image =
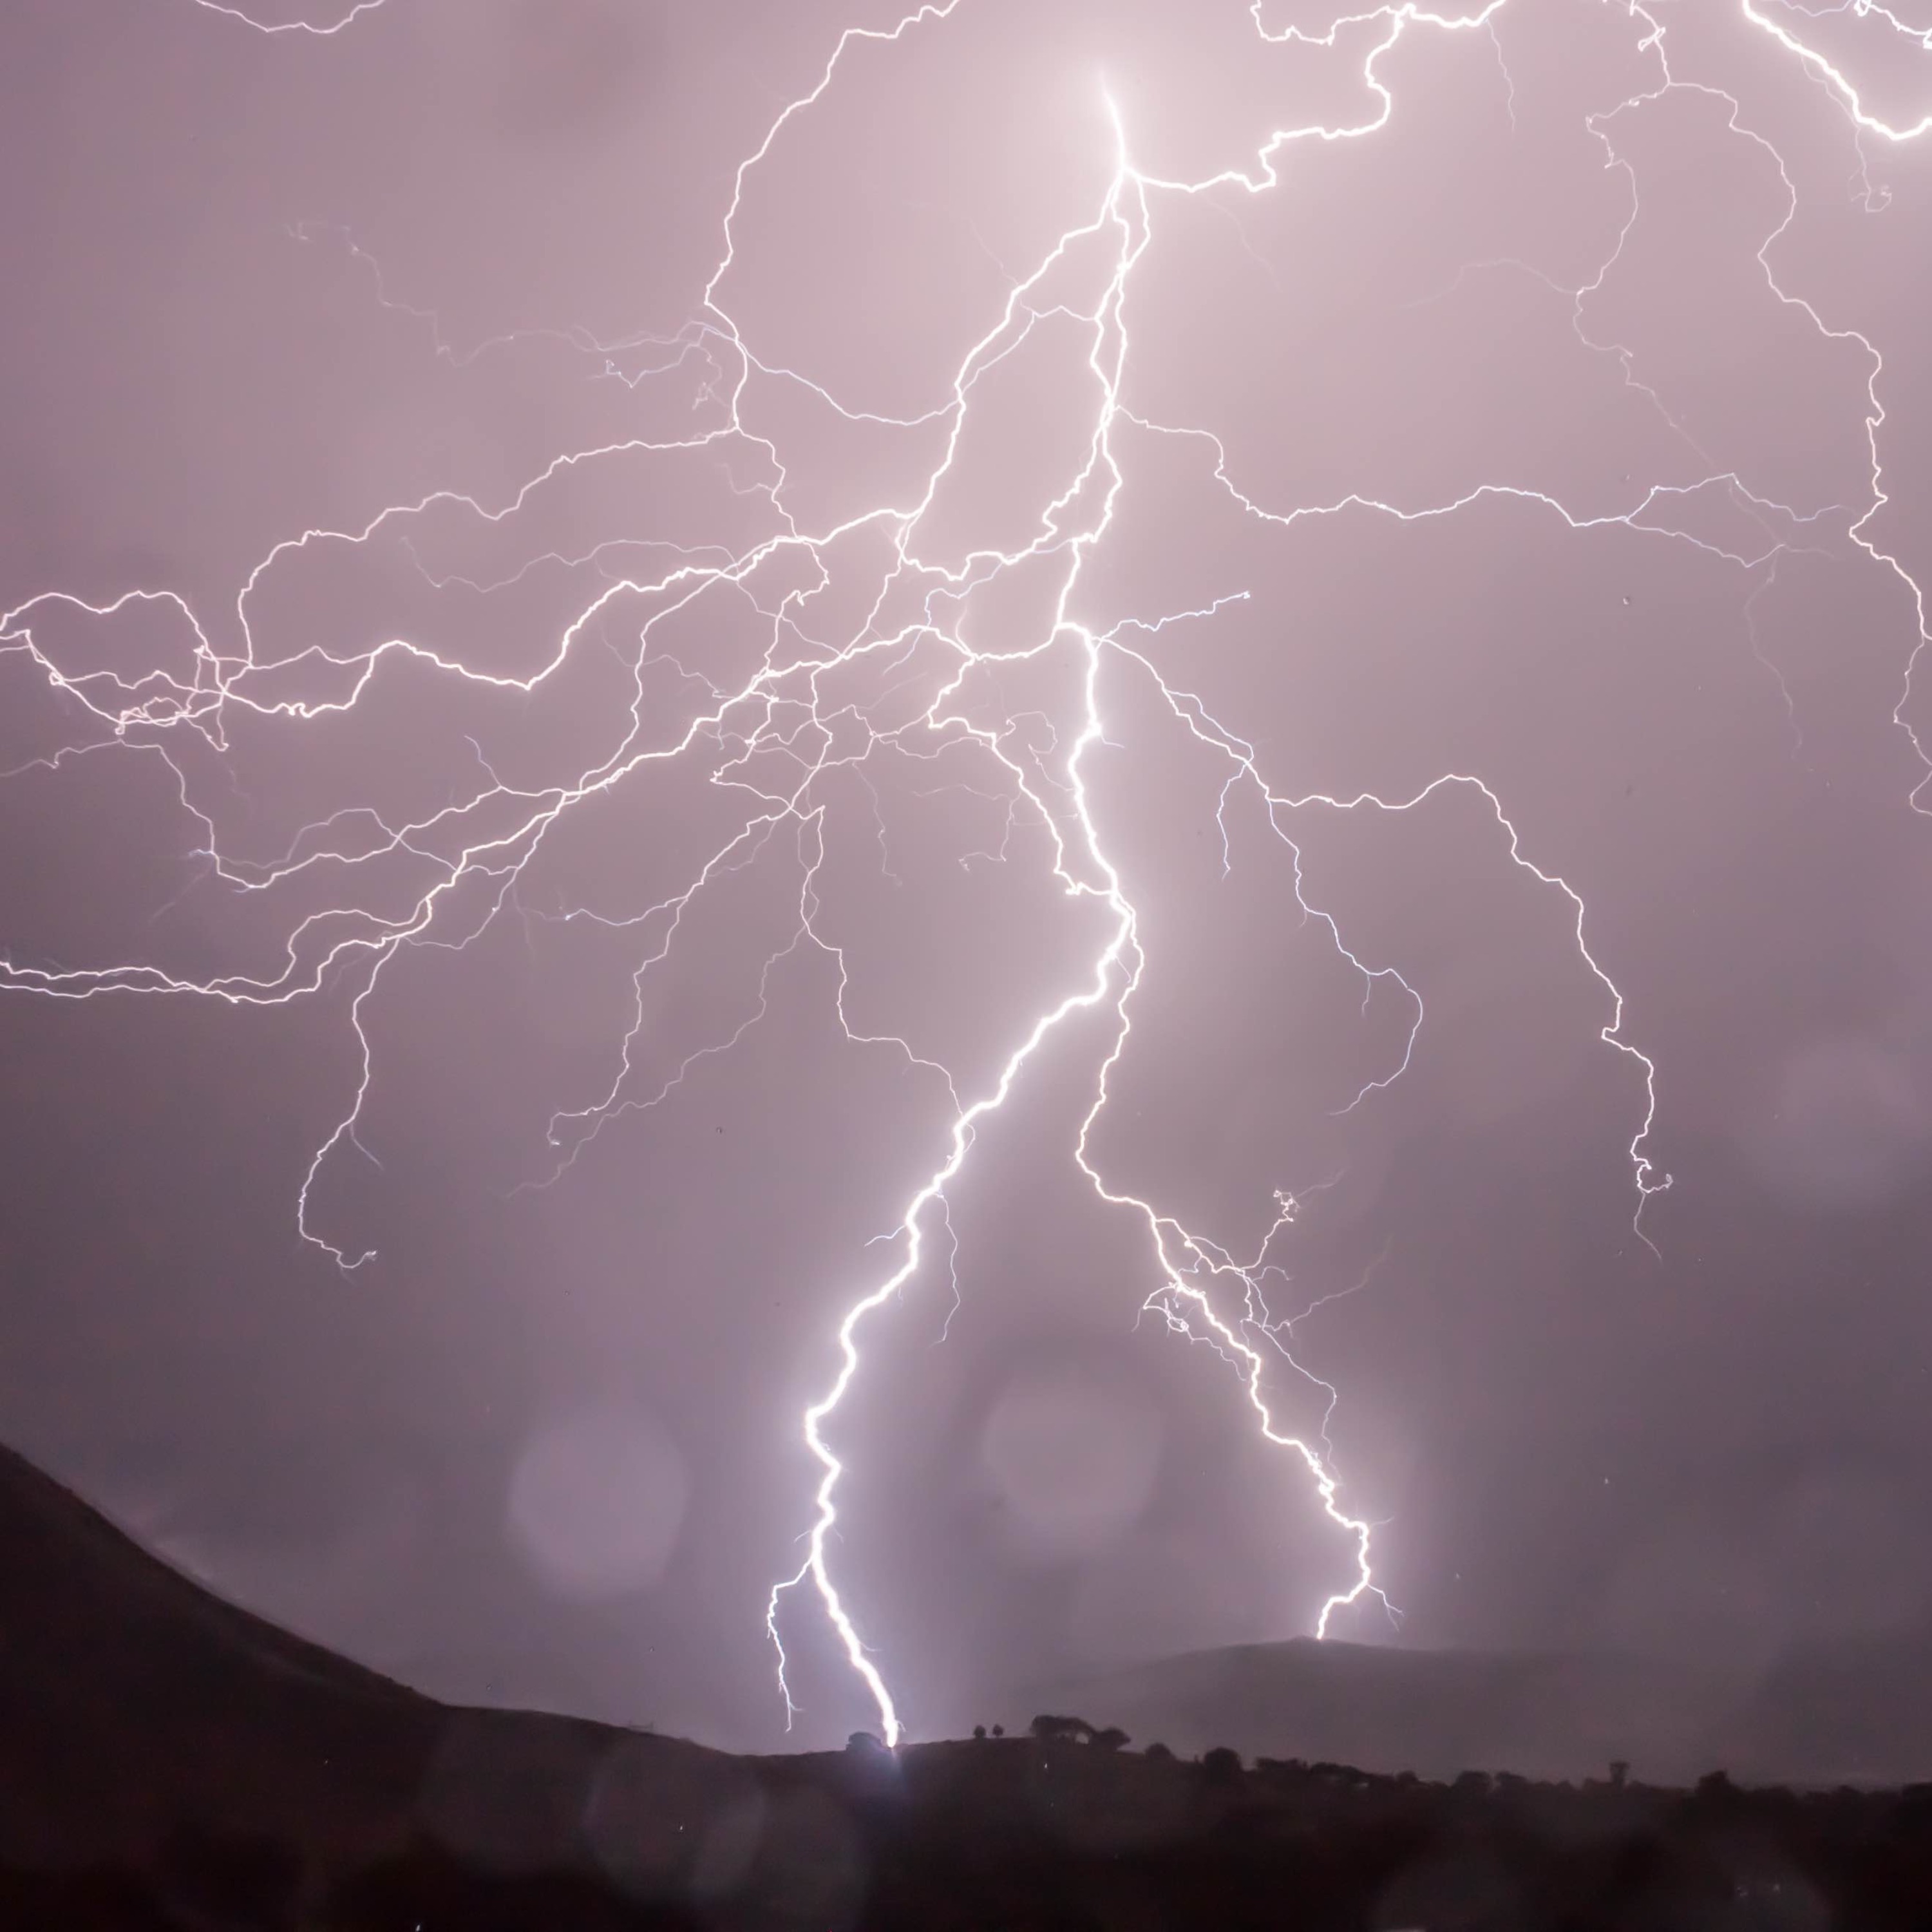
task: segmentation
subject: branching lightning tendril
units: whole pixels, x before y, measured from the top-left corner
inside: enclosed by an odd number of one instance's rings
[[[1409,505],[1352,495],[1335,502],[1268,506],[1242,488],[1210,430],[1155,422],[1122,400],[1132,349],[1126,302],[1164,202],[1218,190],[1273,193],[1296,143],[1372,139],[1399,110],[1384,58],[1410,33],[1480,34],[1503,56],[1496,26],[1507,0],[1429,11],[1414,4],[1383,5],[1316,34],[1269,28],[1260,0],[1250,10],[1262,39],[1335,45],[1344,29],[1374,31],[1360,72],[1375,110],[1356,122],[1309,124],[1276,133],[1253,171],[1192,180],[1144,172],[1133,159],[1132,130],[1113,116],[1114,150],[1105,194],[1085,223],[1060,236],[1008,296],[953,374],[945,404],[916,419],[848,410],[810,376],[760,361],[721,295],[738,248],[747,181],[766,165],[790,125],[814,111],[856,44],[939,32],[970,0],[930,0],[889,28],[850,28],[738,167],[697,319],[652,367],[700,358],[716,420],[691,437],[562,452],[496,507],[451,490],[386,508],[359,529],[311,530],[278,544],[236,596],[230,647],[219,646],[196,614],[172,592],[136,588],[103,603],[49,590],[0,616],[0,656],[22,656],[83,719],[83,736],[34,761],[46,767],[110,752],[160,760],[196,833],[195,856],[237,891],[262,894],[301,875],[333,876],[403,855],[428,868],[431,881],[401,908],[383,914],[346,898],[290,926],[279,970],[180,978],[141,959],[85,968],[0,961],[0,988],[64,1000],[117,992],[280,1005],[346,982],[356,1072],[350,1102],[295,1189],[302,1238],[355,1270],[374,1258],[320,1230],[313,1192],[358,1135],[376,1067],[364,1012],[404,948],[464,945],[506,910],[518,912],[518,882],[554,829],[585,802],[661,764],[703,768],[712,783],[742,790],[756,802],[748,820],[677,891],[641,910],[560,914],[636,934],[636,1000],[608,1086],[549,1123],[560,1174],[616,1117],[665,1102],[702,1062],[730,1052],[766,1014],[772,976],[782,960],[815,950],[836,968],[837,1017],[854,1045],[897,1054],[946,1097],[944,1155],[909,1198],[890,1237],[896,1261],[847,1302],[834,1336],[837,1367],[802,1432],[818,1473],[799,1568],[772,1588],[766,1614],[788,1714],[794,1709],[781,1630],[789,1594],[808,1582],[875,1706],[888,1743],[904,1724],[884,1671],[832,1574],[844,1452],[834,1444],[835,1419],[860,1368],[867,1320],[931,1262],[956,1255],[949,1193],[984,1122],[1008,1105],[1046,1044],[1078,1020],[1096,1023],[1106,1038],[1070,1154],[1100,1200],[1144,1226],[1154,1285],[1140,1304],[1177,1334],[1220,1354],[1236,1375],[1257,1425],[1311,1482],[1320,1508],[1352,1550],[1352,1574],[1319,1606],[1313,1624],[1380,1591],[1371,1562],[1374,1524],[1344,1503],[1328,1430],[1338,1394],[1294,1350],[1295,1324],[1271,1315],[1264,1294],[1273,1247],[1296,1210],[1292,1194],[1253,1252],[1240,1256],[1106,1177],[1094,1134],[1126,1049],[1147,958],[1135,907],[1090,788],[1107,676],[1139,679],[1178,728],[1223,762],[1223,865],[1232,865],[1227,806],[1250,795],[1289,855],[1300,905],[1360,979],[1366,999],[1378,986],[1408,1003],[1396,1063],[1364,1082],[1351,1107],[1397,1080],[1411,1062],[1424,1004],[1396,968],[1351,950],[1335,920],[1304,896],[1291,820],[1358,811],[1413,812],[1448,788],[1479,795],[1508,860],[1567,904],[1578,957],[1602,990],[1601,1038],[1631,1069],[1640,1096],[1628,1145],[1636,1234],[1647,1201],[1670,1184],[1647,1150],[1658,1108],[1657,1066],[1624,1033],[1624,998],[1592,950],[1582,894],[1533,856],[1502,798],[1478,773],[1448,772],[1407,797],[1336,796],[1284,788],[1260,769],[1253,744],[1166,676],[1150,653],[1158,632],[1182,622],[1209,624],[1240,590],[1199,609],[1136,618],[1096,630],[1079,614],[1087,562],[1110,529],[1132,439],[1184,439],[1205,450],[1216,483],[1245,514],[1281,526],[1357,511],[1404,523],[1454,517],[1490,498],[1538,506],[1572,530],[1614,523],[1660,542],[1692,543],[1762,583],[1796,530],[1826,510],[1775,503],[1713,463],[1702,482],[1640,488],[1631,507],[1613,516],[1575,514],[1555,496],[1494,480],[1452,500]],[[1060,888],[1092,905],[1102,934],[1082,977],[1043,1000],[989,1085],[970,1094],[946,1067],[849,1013],[844,950],[822,932],[817,890],[828,845],[827,782],[886,749],[968,754],[980,794],[1040,830]],[[608,576],[606,589],[576,614],[544,662],[524,677],[486,671],[401,637],[340,657],[312,645],[293,658],[259,654],[250,608],[266,574],[296,552],[338,544],[353,548],[435,509],[461,511],[484,525],[502,524],[568,472],[619,456],[712,449],[761,459],[773,480],[758,484],[779,526],[735,552],[662,545],[658,573]],[[386,660],[411,659],[438,678],[531,693],[593,638],[599,615],[621,596],[652,602],[628,668],[635,692],[621,736],[567,784],[526,790],[500,779],[479,747],[474,790],[430,815],[392,824],[372,807],[306,826],[278,862],[243,861],[226,850],[176,745],[190,740],[218,757],[242,712],[300,723],[361,700]],[[1095,400],[1078,466],[1044,494],[1025,544],[945,567],[920,552],[920,529],[960,449],[976,386],[1050,317],[1081,331]],[[752,1009],[640,1094],[634,1054],[646,1027],[646,978],[671,954],[689,909],[776,840],[797,840],[800,882],[790,938],[766,960]],[[944,424],[938,464],[902,502],[881,502],[843,523],[802,528],[789,506],[778,445],[746,424],[742,406],[754,376],[804,384],[821,403],[854,422]],[[652,742],[644,692],[653,634],[701,598],[736,593],[771,622],[772,643],[750,676],[734,686],[660,652],[650,659],[704,694],[697,716],[668,742]],[[843,638],[788,656],[779,644],[802,599],[758,605],[752,580],[772,559],[796,557],[826,580],[840,541],[862,533],[890,542],[885,581],[864,619]],[[1775,161],[1788,198],[1785,215],[1757,252],[1779,302],[1799,310],[1822,334],[1856,343],[1868,358],[1870,497],[1850,526],[1852,537],[1909,590],[1918,621],[1895,719],[1932,771],[1904,716],[1910,676],[1928,639],[1923,595],[1898,560],[1864,534],[1884,502],[1882,360],[1863,335],[1831,328],[1804,298],[1780,286],[1768,258],[1798,211],[1797,192],[1771,144],[1719,94],[1731,132]],[[144,605],[165,605],[188,628],[192,670],[64,670],[48,622],[58,614],[112,620]],[[1615,146],[1615,114],[1676,89],[1664,27],[1637,0],[1604,0],[1627,19],[1655,80],[1652,90],[1589,123],[1629,188],[1630,214],[1593,281],[1568,290],[1576,334],[1591,353],[1615,358],[1624,380],[1689,443],[1628,351],[1592,340],[1582,322],[1639,215],[1634,174]],[[1048,722],[1051,773],[1021,720],[977,721],[965,693],[976,670],[1051,655],[1077,667],[1079,701],[1072,716]],[[1024,564],[1058,569],[1044,634],[997,645],[968,641],[955,616],[964,595]],[[1772,0],[1740,0],[1743,16],[1797,61],[1840,106],[1858,136],[1908,142],[1932,127],[1889,125],[1864,106],[1858,88],[1805,40],[1816,15]],[[1762,545],[1734,549],[1672,526],[1660,512],[1697,490],[1720,488],[1762,532]],[[937,696],[908,718],[884,714],[892,672],[920,646],[950,655]],[[1268,1382],[1276,1362],[1323,1394],[1319,1431],[1312,1440],[1279,1420]],[[330,37],[385,0],[366,0],[319,23],[266,24],[218,0],[194,1],[257,33]],[[1048,285],[1078,250],[1108,264],[1097,293],[1084,304],[1052,296]],[[872,710],[827,687],[859,669],[879,673],[885,686]],[[881,626],[890,592],[921,586],[920,613],[910,622]],[[1850,0],[1924,50],[1932,40],[1868,0]]]
[[[242,8],[224,4],[224,0],[194,0],[195,4],[264,35],[302,35],[319,38],[330,38],[344,32],[363,16],[374,12],[386,4],[386,0],[356,0],[333,20],[319,23],[298,18],[278,22],[263,22]]]

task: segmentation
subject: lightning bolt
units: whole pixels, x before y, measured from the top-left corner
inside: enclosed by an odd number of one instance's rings
[[[1870,496],[1868,507],[1850,529],[1851,539],[1900,583],[1913,604],[1916,633],[1892,717],[1926,774],[1911,795],[1912,808],[1923,814],[1932,811],[1922,800],[1928,783],[1932,783],[1932,758],[1906,714],[1912,699],[1915,676],[1932,634],[1923,588],[1894,551],[1880,548],[1868,529],[1890,502],[1885,487],[1879,437],[1887,418],[1877,391],[1884,372],[1884,358],[1868,337],[1857,330],[1828,328],[1810,303],[1780,287],[1766,256],[1797,215],[1798,198],[1782,158],[1762,136],[1751,136],[1776,161],[1789,198],[1786,215],[1758,253],[1768,282],[1780,301],[1802,310],[1824,336],[1857,343],[1868,359],[1865,427],[1870,460]],[[1832,95],[1852,126],[1855,141],[1869,134],[1895,145],[1914,142],[1932,130],[1932,111],[1909,127],[1894,127],[1866,111],[1858,89],[1837,67],[1772,16],[1759,0],[1740,0],[1744,18],[1797,59]],[[1851,0],[1850,7],[1819,9],[1819,15],[1850,11],[1859,18],[1876,16],[1923,52],[1932,51],[1932,32],[1912,29],[1872,0]],[[1736,104],[1732,100],[1733,126],[1738,124]]]
[[[1589,943],[1584,895],[1526,842],[1493,785],[1474,772],[1443,772],[1412,794],[1299,793],[1262,770],[1254,745],[1156,662],[1154,640],[1172,627],[1208,624],[1249,592],[1238,586],[1201,608],[1137,616],[1099,629],[1082,614],[1088,564],[1112,528],[1137,447],[1196,448],[1210,485],[1257,523],[1283,529],[1348,513],[1408,524],[1459,517],[1492,500],[1534,505],[1569,531],[1616,525],[1658,542],[1689,544],[1738,570],[1756,597],[1802,533],[1844,506],[1783,505],[1703,454],[1622,345],[1597,341],[1586,325],[1640,216],[1635,167],[1618,151],[1617,117],[1676,91],[1714,99],[1730,132],[1774,161],[1788,197],[1756,254],[1776,300],[1868,357],[1870,495],[1849,533],[1908,588],[1918,617],[1894,714],[1932,776],[1906,716],[1912,676],[1928,639],[1923,594],[1867,533],[1886,500],[1880,458],[1882,358],[1862,334],[1835,328],[1778,281],[1769,256],[1798,209],[1784,162],[1730,93],[1672,73],[1664,27],[1636,0],[1602,0],[1628,22],[1654,84],[1588,122],[1630,196],[1613,248],[1590,280],[1564,290],[1582,349],[1611,360],[1672,435],[1700,460],[1696,483],[1635,486],[1629,508],[1587,515],[1504,477],[1444,501],[1266,504],[1236,476],[1228,450],[1202,427],[1156,421],[1126,399],[1134,350],[1128,312],[1162,210],[1216,192],[1262,196],[1278,190],[1298,144],[1372,140],[1400,108],[1384,67],[1412,34],[1481,34],[1502,58],[1504,0],[1456,11],[1394,4],[1344,16],[1320,32],[1270,27],[1260,0],[1250,10],[1261,41],[1334,47],[1370,35],[1359,76],[1373,106],[1363,118],[1279,129],[1247,168],[1174,179],[1139,166],[1122,114],[1106,99],[1112,167],[1088,218],[1053,239],[952,372],[944,400],[921,415],[896,418],[851,407],[808,374],[762,359],[726,305],[748,182],[824,100],[856,46],[940,32],[968,0],[932,0],[891,25],[848,29],[736,168],[722,220],[722,246],[693,320],[670,341],[552,332],[616,372],[620,354],[649,350],[631,386],[675,370],[700,369],[705,427],[561,453],[494,507],[452,489],[389,506],[352,530],[308,530],[273,547],[218,626],[171,591],[137,588],[102,602],[58,590],[0,616],[0,656],[23,658],[80,719],[80,735],[18,769],[58,769],[97,754],[158,760],[194,835],[190,856],[238,892],[275,904],[322,897],[286,926],[278,959],[202,977],[178,976],[146,959],[71,968],[0,958],[0,989],[65,1000],[122,994],[277,1006],[346,988],[354,1064],[349,1102],[295,1189],[301,1238],[346,1270],[374,1251],[332,1238],[316,1226],[314,1189],[340,1154],[370,1159],[358,1132],[376,1070],[364,1016],[394,960],[424,948],[462,948],[504,914],[582,922],[635,936],[632,1017],[601,1094],[549,1120],[549,1185],[608,1123],[668,1102],[703,1063],[730,1052],[761,1022],[783,963],[811,952],[831,962],[844,1038],[858,1051],[883,1053],[931,1087],[947,1121],[940,1156],[884,1236],[895,1257],[869,1283],[847,1290],[824,1392],[803,1411],[803,1445],[818,1468],[799,1566],[771,1590],[764,1613],[788,1718],[796,1707],[782,1632],[791,1593],[807,1585],[894,1744],[906,1724],[873,1649],[832,1574],[840,1493],[839,1412],[862,1367],[868,1320],[926,1269],[942,1240],[958,1297],[950,1196],[982,1129],[1019,1094],[1041,1050],[1082,1025],[1098,1030],[1090,1095],[1069,1150],[1096,1198],[1144,1231],[1148,1285],[1133,1299],[1176,1335],[1218,1357],[1234,1377],[1261,1434],[1310,1488],[1349,1556],[1346,1579],[1313,1611],[1324,1636],[1338,1611],[1372,1598],[1388,1604],[1371,1562],[1376,1524],[1346,1503],[1328,1428],[1340,1397],[1269,1311],[1274,1252],[1298,1200],[1285,1192],[1259,1245],[1240,1252],[1109,1178],[1097,1144],[1149,957],[1141,922],[1092,786],[1108,695],[1119,680],[1152,692],[1176,729],[1222,761],[1222,862],[1234,866],[1228,805],[1238,796],[1257,806],[1289,861],[1294,898],[1359,979],[1365,1006],[1379,992],[1407,1013],[1401,1050],[1339,1110],[1347,1112],[1399,1079],[1425,1020],[1421,992],[1393,964],[1365,959],[1306,891],[1295,827],[1326,814],[1417,812],[1452,789],[1480,796],[1504,859],[1564,902],[1579,960],[1601,992],[1600,1038],[1628,1066],[1636,1123],[1628,1144],[1633,1227],[1669,1184],[1647,1149],[1658,1114],[1658,1066],[1625,1034],[1624,994]],[[961,856],[1006,862],[1036,840],[1058,890],[1091,925],[1093,947],[1074,981],[1043,997],[992,1078],[969,1094],[960,1078],[904,1036],[868,1029],[858,1017],[845,948],[824,929],[818,892],[830,839],[841,834],[833,782],[850,776],[870,797],[883,865],[890,867],[873,766],[890,754],[1004,806],[1006,832],[997,851]],[[225,844],[200,775],[220,769],[238,719],[300,725],[353,710],[393,667],[478,692],[529,699],[600,644],[615,652],[629,686],[595,755],[566,778],[514,783],[478,742],[475,771],[457,796],[417,817],[354,806],[304,826],[267,858],[243,856]],[[277,653],[258,639],[254,614],[265,578],[290,561],[396,540],[430,582],[502,588],[544,565],[601,572],[604,586],[557,634],[542,663],[523,674],[484,669],[404,637]],[[573,552],[546,549],[489,584],[427,568],[410,534],[434,514],[509,530],[574,474],[704,454],[745,466],[733,491],[770,526],[753,541],[683,547],[635,535]],[[960,464],[962,442],[980,384],[1037,335],[1071,332],[1087,429],[1076,459],[1042,484],[1025,541],[942,561],[927,532],[942,488]],[[536,912],[518,896],[534,860],[584,808],[659,770],[701,770],[742,817],[676,889],[640,908],[589,905]],[[736,1024],[648,1078],[650,979],[722,884],[758,864],[795,868],[787,928]],[[905,497],[818,526],[800,524],[780,442],[747,419],[754,382],[800,387],[850,422],[940,433],[938,459]],[[136,672],[63,662],[61,623],[149,612],[180,625],[185,652]],[[688,666],[665,640],[694,609],[748,613],[761,628],[757,662],[735,677]],[[1740,0],[1742,16],[1801,62],[1838,104],[1856,136],[1903,142],[1932,128],[1888,126],[1866,111],[1857,89],[1760,0]],[[1023,573],[1051,572],[1053,596],[1033,631],[986,640],[969,617],[976,593]],[[1027,664],[1066,666],[1077,697],[1063,716],[1001,711],[993,689],[1000,671]],[[812,604],[857,548],[883,550],[877,586],[857,620],[825,637]],[[1678,528],[1670,510],[1706,490],[1744,510],[1762,542],[1738,548]],[[362,0],[330,22],[268,24],[216,0],[194,3],[260,33],[327,38],[346,31],[384,0]],[[1321,1397],[1318,1426],[1297,1430],[1272,1384],[1276,1363]],[[643,608],[633,648],[620,648],[604,632],[622,612]],[[1923,47],[1932,43],[1883,9],[1857,4]]]
[[[1896,144],[1915,140],[1932,129],[1932,111],[1908,127],[1898,127],[1870,112],[1864,106],[1860,91],[1835,64],[1767,12],[1759,0],[1742,0],[1744,17],[1801,61],[1829,89],[1857,129]],[[1842,5],[1814,9],[1796,6],[1777,8],[1778,13],[1795,13],[1806,19],[1850,15],[1859,19],[1876,19],[1923,52],[1932,52],[1932,30],[1912,28],[1889,10],[1869,0],[1848,0]]]
[[[224,4],[222,0],[193,0],[195,5],[267,36],[290,34],[326,39],[341,34],[364,16],[377,11],[386,4],[388,0],[358,0],[332,22],[317,23],[300,19],[278,22],[262,22],[242,8]]]

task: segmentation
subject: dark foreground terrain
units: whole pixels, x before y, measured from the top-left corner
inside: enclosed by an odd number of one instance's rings
[[[574,1932],[574,1928],[1629,1928],[1629,1932],[1932,1928],[1932,1785],[1889,1792],[1741,1790],[1717,1775],[1684,1792],[1604,1778],[1564,1784],[1470,1773],[1434,1783],[1321,1764],[1178,1758],[1071,1725],[1050,1739],[1026,1736],[758,1760],[552,1717],[452,1709],[396,1686],[223,1604],[142,1552],[76,1499],[16,1460],[0,1456],[0,1925],[57,1932],[128,1928],[164,1932]]]
[[[54,1928],[328,1928],[352,1932],[570,1932],[578,1928],[1922,1928],[1932,1922],[1932,1792],[1904,1798],[1568,1788],[1410,1786],[1313,1767],[1220,1774],[1200,1763],[1100,1756],[1084,1745],[1010,1740],[914,1748],[898,1761],[797,1759],[733,1764],[701,1804],[664,1791],[617,1842],[586,1843],[529,1868],[419,1827],[355,1860],[306,1859],[295,1846],[201,1828],[177,1829],[139,1860],[56,1873],[10,1871],[0,1881],[8,1925]]]

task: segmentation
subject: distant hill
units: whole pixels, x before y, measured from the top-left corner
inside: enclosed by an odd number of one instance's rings
[[[1749,1675],[1642,1656],[1485,1654],[1365,1646],[1306,1639],[1197,1652],[1025,1688],[999,1700],[993,1714],[1010,1726],[1041,1710],[1070,1712],[1191,1754],[1222,1744],[1246,1754],[1346,1763],[1374,1772],[1447,1778],[1472,1767],[1546,1779],[1598,1776],[1616,1759],[1658,1783],[1688,1784],[1714,1768],[1760,1782],[1901,1784],[1932,1777],[1932,1645],[1917,1642],[1793,1652],[1768,1671]]]

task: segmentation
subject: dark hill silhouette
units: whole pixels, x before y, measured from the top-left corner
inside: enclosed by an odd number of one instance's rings
[[[990,1714],[1008,1721],[1034,1710],[1079,1709],[1190,1754],[1223,1743],[1250,1754],[1344,1762],[1368,1770],[1446,1778],[1471,1766],[1542,1778],[1585,1778],[1620,1759],[1657,1782],[1687,1784],[1719,1766],[1750,1780],[1813,1785],[1903,1784],[1932,1776],[1932,1644],[1916,1635],[1893,1642],[1795,1649],[1768,1667],[1750,1670],[1647,1657],[1429,1652],[1302,1640],[1195,1652],[1027,1688],[997,1700]]]
[[[146,1552],[77,1498],[12,1454],[0,1450],[0,1854],[10,1859],[77,1858],[136,1847],[182,1818],[218,1817],[237,1827],[350,1841],[380,1834],[385,1819],[421,1775],[436,1732],[435,1708],[410,1692],[219,1600]]]
[[[502,1866],[565,1862],[581,1853],[583,1786],[617,1748],[667,1764],[695,1796],[708,1783],[698,1766],[731,1762],[700,1747],[544,1714],[453,1709],[226,1604],[142,1548],[79,1498],[12,1453],[0,1449],[0,1864],[41,1867],[147,1857],[182,1826],[267,1837],[331,1863],[371,1856],[428,1826],[466,1856],[477,1851]],[[640,1792],[658,1782],[634,1762],[626,1774]]]
[[[1398,1744],[1402,1712],[1453,1754],[1455,1726],[1518,1723],[1522,1696],[1556,1696],[1570,1680],[1508,1659],[1445,1658],[1293,1644],[1181,1659],[1053,1701],[1045,1732],[887,1750],[861,1734],[845,1751],[752,1760],[564,1718],[443,1706],[218,1600],[16,1457],[0,1451],[0,1932],[552,1932],[836,1928],[844,1932],[1078,1928],[1515,1928],[1631,1932],[1667,1926],[1916,1928],[1932,1923],[1932,1786],[1898,1794],[1743,1790],[1720,1777],[1688,1793],[1616,1775],[1580,1784],[1364,1772],[1336,1762],[1245,1764],[1235,1747],[1263,1732],[1284,1756],[1301,1735]],[[1134,1700],[1159,1698],[1191,1724],[1226,1727],[1198,1760],[1126,1747]],[[1814,1723],[1846,1708],[1845,1686],[1815,1672],[1786,1702]],[[1628,1684],[1596,1686],[1609,1712]]]
[[[1526,1777],[1580,1777],[1600,1772],[1613,1759],[1628,1760],[1648,1772],[1685,1781],[1721,1761],[1707,1755],[1720,1699],[1700,1676],[1640,1660],[1567,1658],[1378,1648],[1304,1639],[1190,1653],[1023,1691],[1001,1706],[1102,1711],[1137,1738],[1158,1738],[1189,1754],[1223,1743],[1248,1754],[1346,1762],[1372,1771],[1446,1778],[1469,1766],[1508,1770]]]

